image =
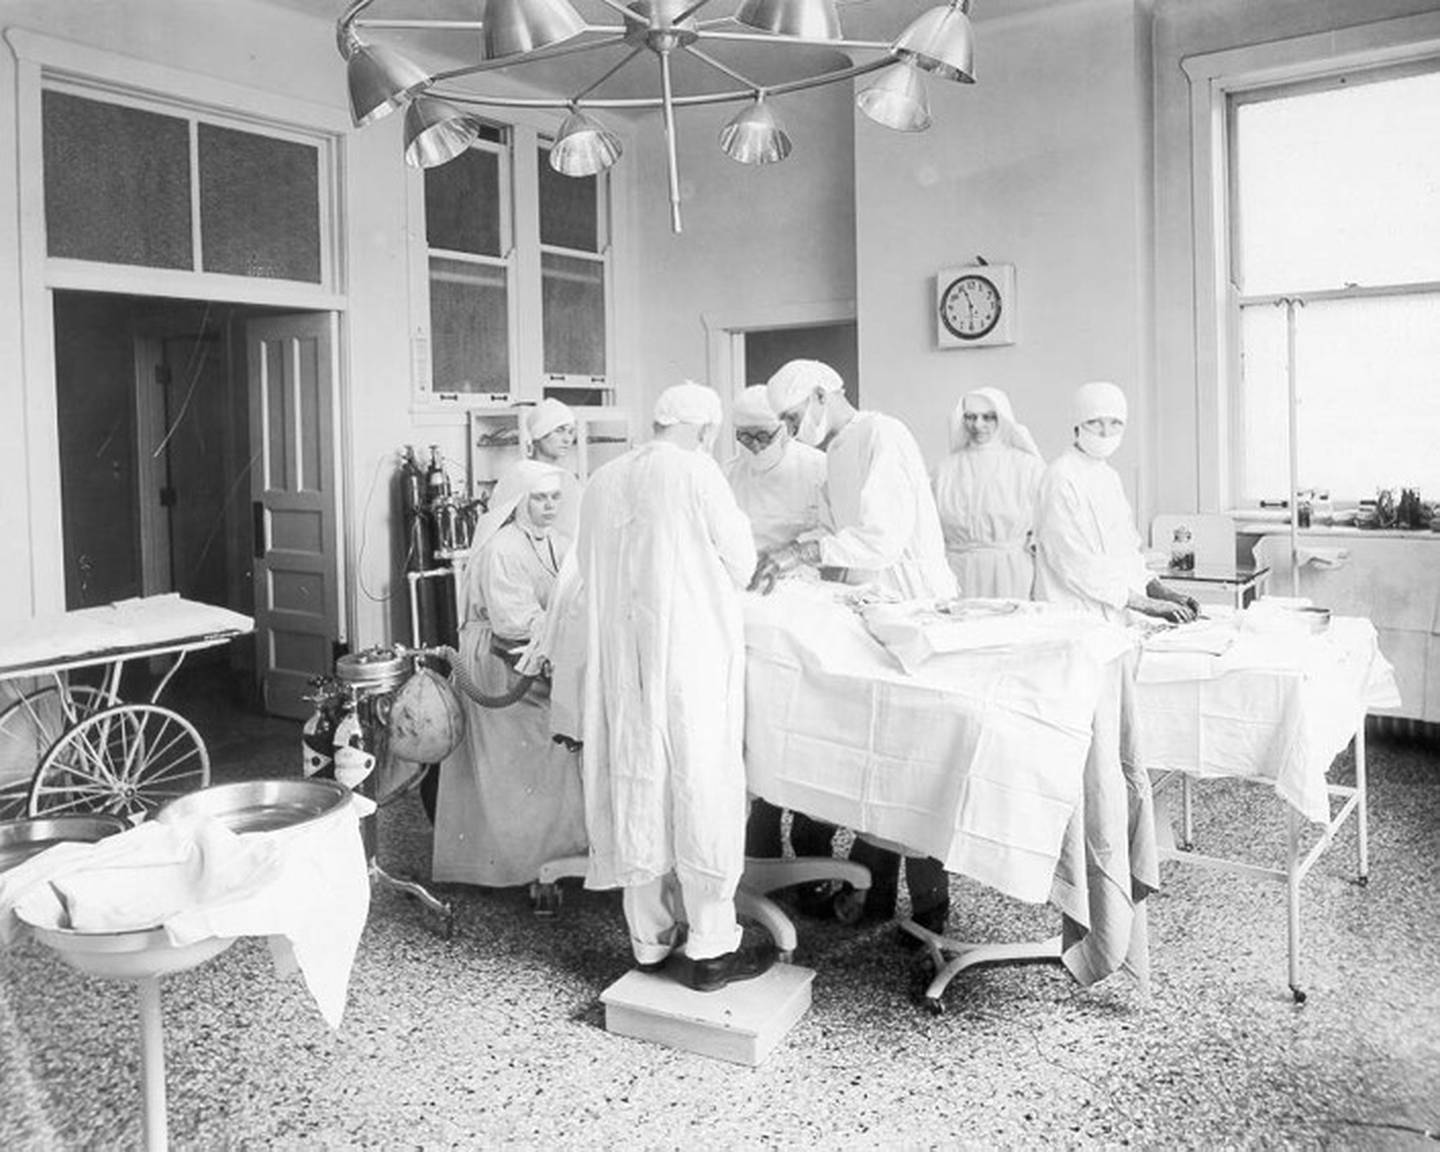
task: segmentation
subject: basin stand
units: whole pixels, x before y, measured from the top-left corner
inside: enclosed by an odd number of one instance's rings
[[[140,1016],[144,1146],[147,1152],[164,1152],[168,1147],[168,1131],[164,1058],[164,1044],[160,981],[159,976],[147,976],[135,981],[138,995]]]

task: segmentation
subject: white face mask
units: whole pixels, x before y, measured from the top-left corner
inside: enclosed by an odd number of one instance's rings
[[[818,448],[824,441],[828,432],[829,419],[827,406],[812,396],[801,419],[796,437],[801,443]]]
[[[1117,451],[1123,439],[1123,432],[1110,436],[1105,436],[1081,425],[1077,437],[1077,446],[1087,455],[1097,459],[1105,460]]]
[[[783,432],[776,435],[768,445],[758,451],[752,452],[746,450],[744,458],[752,471],[761,472],[769,471],[779,463],[785,451],[785,442]]]

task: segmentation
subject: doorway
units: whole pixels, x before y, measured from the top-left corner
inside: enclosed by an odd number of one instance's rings
[[[225,303],[59,290],[54,295],[55,363],[66,608],[70,610],[170,592],[256,617],[255,643],[227,645],[190,656],[209,675],[228,681],[233,699],[286,716],[309,712],[298,696],[310,676],[330,673],[338,630],[339,530],[334,468],[333,373],[318,380],[303,356],[274,355],[264,336],[276,326],[330,333],[331,315]],[[307,482],[322,494],[313,520],[326,522],[305,594],[321,586],[329,635],[295,653],[262,624],[279,584],[259,542],[273,549],[272,466],[277,454],[303,447],[307,454]],[[273,693],[277,646],[291,663],[301,658],[306,666],[285,668],[284,692]],[[289,364],[300,364],[303,381],[292,381]],[[284,436],[292,430],[304,445],[291,445]],[[315,468],[324,470],[325,483],[315,481]]]
[[[852,405],[859,406],[858,354],[857,324],[853,321],[793,327],[743,331],[744,380],[749,384],[763,383],[780,367],[792,358],[818,359],[834,368],[842,378],[846,397]]]

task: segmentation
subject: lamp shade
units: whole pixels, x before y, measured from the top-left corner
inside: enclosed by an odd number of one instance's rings
[[[447,102],[431,97],[419,97],[412,101],[406,112],[405,125],[405,161],[414,168],[433,168],[452,160],[466,150],[479,134],[479,122]]]
[[[585,21],[566,0],[485,0],[482,21],[483,52],[486,59],[495,59],[522,54],[570,39],[585,29]]]
[[[741,111],[726,124],[719,134],[720,145],[727,155],[740,163],[753,164],[774,163],[785,159],[792,150],[791,140],[765,102],[758,99]]]
[[[932,122],[928,104],[928,98],[923,79],[911,64],[901,61],[881,71],[874,83],[859,92],[856,98],[857,105],[871,120],[890,129],[906,132],[918,132],[929,128]]]
[[[351,43],[347,66],[347,79],[353,123],[358,127],[370,124],[384,117],[433,83],[432,78],[403,55],[383,45],[367,44],[355,40]]]
[[[623,149],[618,137],[597,120],[576,109],[564,121],[550,151],[549,161],[552,169],[564,175],[575,177],[593,176],[610,167],[620,158]]]
[[[892,46],[892,53],[922,70],[945,79],[974,84],[973,57],[973,29],[966,10],[966,0],[954,0],[950,4],[935,7],[922,14],[902,33]]]
[[[843,38],[834,0],[746,0],[734,19],[746,26],[774,34],[814,39],[835,40]]]

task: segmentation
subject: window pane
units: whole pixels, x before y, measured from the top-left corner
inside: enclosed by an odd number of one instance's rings
[[[548,149],[541,148],[539,154],[540,236],[542,244],[590,252],[599,252],[601,247],[599,220],[599,177],[571,177],[555,172],[550,165]]]
[[[1241,290],[1247,294],[1440,280],[1440,72],[1241,104],[1235,115]]]
[[[193,269],[191,220],[188,123],[181,119],[47,90],[42,96],[45,208],[49,256],[160,268]]]
[[[315,146],[200,123],[198,127],[201,230],[204,271],[320,283],[321,276],[319,197],[319,154]]]
[[[1297,311],[1296,360],[1300,488],[1325,488],[1340,501],[1372,497],[1378,487],[1419,487],[1424,495],[1440,495],[1440,453],[1435,452],[1435,430],[1440,427],[1440,395],[1435,366],[1440,363],[1440,293],[1379,298],[1312,302]],[[1285,310],[1266,306],[1242,310],[1245,359],[1244,420],[1245,497],[1283,497],[1288,491],[1286,421]]]
[[[471,148],[450,162],[425,171],[425,195],[427,242],[429,247],[479,255],[502,256],[501,234],[500,156],[496,153]]]
[[[504,268],[432,257],[430,264],[430,292],[433,390],[439,392],[508,391],[510,387],[508,345],[508,295]]]
[[[542,253],[542,316],[544,339],[544,371],[548,373],[578,374],[604,376],[606,369],[604,263],[597,261]]]

